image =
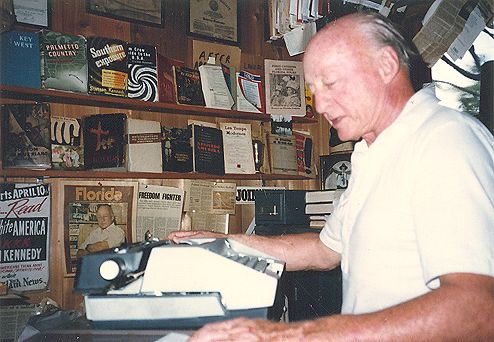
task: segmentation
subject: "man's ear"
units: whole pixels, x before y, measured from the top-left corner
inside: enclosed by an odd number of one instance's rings
[[[390,83],[398,73],[401,67],[399,59],[397,54],[395,50],[388,46],[384,46],[386,47],[381,48],[379,55],[378,70],[379,74],[385,83]]]

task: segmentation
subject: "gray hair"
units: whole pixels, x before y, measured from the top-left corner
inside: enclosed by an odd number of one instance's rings
[[[361,26],[364,35],[367,35],[371,41],[378,47],[390,46],[396,52],[401,65],[409,70],[412,57],[416,56],[417,54],[392,22],[387,18],[375,12],[361,12],[353,14],[353,15],[356,20]]]

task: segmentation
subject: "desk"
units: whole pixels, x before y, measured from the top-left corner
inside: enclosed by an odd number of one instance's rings
[[[128,330],[118,329],[114,330],[100,329],[93,329],[88,321],[84,318],[81,318],[64,326],[59,327],[55,329],[48,330],[30,338],[27,342],[101,342],[111,342],[115,341],[122,342],[153,342],[173,332],[181,334],[189,335],[193,334],[193,330],[142,330]]]

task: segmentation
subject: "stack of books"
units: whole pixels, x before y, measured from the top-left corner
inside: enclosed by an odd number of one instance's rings
[[[305,197],[305,213],[309,215],[310,223],[310,228],[322,229],[325,224],[328,217],[333,212],[334,206],[334,201],[338,199],[340,193],[336,190],[321,190],[317,191],[307,191]]]

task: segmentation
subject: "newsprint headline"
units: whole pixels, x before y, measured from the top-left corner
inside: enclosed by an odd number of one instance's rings
[[[50,189],[48,184],[0,183],[0,281],[6,284],[11,289],[22,291],[37,290],[46,288],[48,283],[49,268],[48,263],[48,255],[50,204]]]

